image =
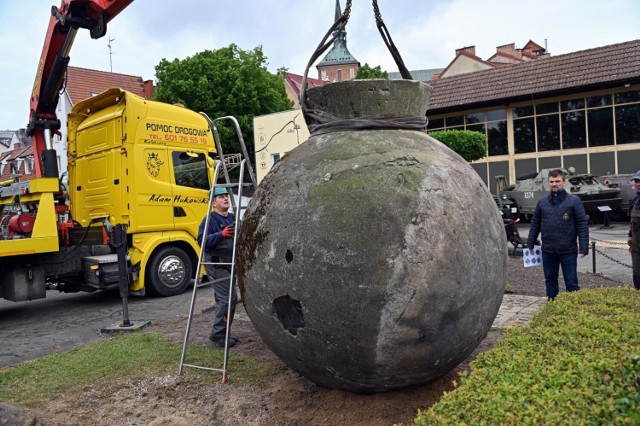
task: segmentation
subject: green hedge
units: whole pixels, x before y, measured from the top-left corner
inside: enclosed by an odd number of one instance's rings
[[[463,374],[460,384],[453,392],[447,393],[427,411],[419,411],[415,421],[416,425],[605,425],[640,424],[640,291],[626,287],[589,290],[562,294],[553,302],[549,302],[529,325],[509,329],[492,350],[482,353],[471,365],[473,374]]]
[[[469,162],[478,160],[487,156],[488,144],[487,137],[482,133],[476,131],[460,130],[447,130],[443,131],[438,131],[428,132],[428,135],[436,139],[444,144]]]

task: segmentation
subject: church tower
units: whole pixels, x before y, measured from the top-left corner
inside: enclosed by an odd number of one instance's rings
[[[347,47],[346,32],[344,29],[340,29],[333,33],[335,37],[333,47],[316,67],[318,71],[318,79],[328,82],[333,82],[346,81],[354,79],[360,67],[360,63],[352,56]],[[342,14],[339,0],[336,0],[335,20],[339,19]]]

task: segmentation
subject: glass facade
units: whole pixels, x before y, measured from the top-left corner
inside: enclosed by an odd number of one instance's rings
[[[534,100],[527,104],[498,109],[460,111],[448,116],[438,116],[429,121],[428,130],[464,129],[481,132],[488,137],[488,157],[479,161],[489,163],[488,171],[494,161],[504,161],[504,157],[492,161],[492,157],[511,155],[511,168],[517,173],[527,168],[537,169],[550,162],[567,167],[566,161],[579,159],[586,169],[581,172],[594,172],[606,168],[608,172],[626,173],[635,172],[640,162],[638,151],[631,144],[640,144],[640,91],[636,89],[609,93],[587,94],[568,99],[549,100]],[[638,161],[633,170],[626,170],[628,161],[622,164],[619,159],[624,152]],[[512,142],[512,153],[508,150]]]
[[[486,135],[488,142],[488,156],[508,155],[507,113],[505,109],[494,110],[477,112],[471,112],[465,115],[457,115],[434,119],[429,119],[428,127],[428,131],[443,130],[462,130],[477,131]]]

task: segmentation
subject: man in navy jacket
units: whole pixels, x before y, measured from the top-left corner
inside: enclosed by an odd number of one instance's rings
[[[235,217],[229,210],[231,206],[229,192],[224,188],[217,187],[214,191],[213,210],[209,215],[208,229],[205,233],[206,216],[201,222],[198,234],[198,243],[204,246],[205,251],[206,273],[213,282],[215,301],[215,310],[214,323],[209,338],[221,347],[225,347],[227,328],[231,329],[237,301],[237,295],[235,289],[231,283],[231,265],[233,254]],[[229,336],[229,348],[237,343],[237,338]]]
[[[589,235],[588,222],[582,202],[577,196],[567,193],[564,188],[565,182],[565,176],[562,170],[554,169],[549,172],[548,180],[551,194],[539,200],[531,220],[531,225],[526,246],[531,250],[540,232],[542,233],[542,257],[547,297],[551,300],[555,299],[559,291],[558,278],[560,265],[561,266],[567,291],[576,291],[580,289],[577,275],[577,256],[583,257],[588,254]]]

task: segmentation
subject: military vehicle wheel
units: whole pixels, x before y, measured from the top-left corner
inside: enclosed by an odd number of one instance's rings
[[[187,253],[179,247],[163,247],[154,252],[147,267],[146,276],[146,288],[152,295],[163,296],[163,297],[176,295],[184,292],[189,284],[193,274],[191,262]]]

